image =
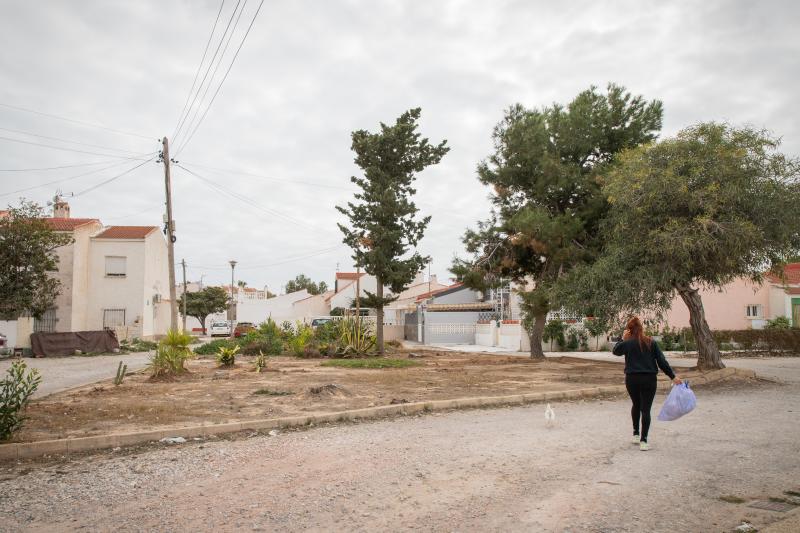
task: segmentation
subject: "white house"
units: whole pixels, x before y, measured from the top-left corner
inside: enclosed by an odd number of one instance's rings
[[[70,217],[69,205],[63,201],[55,201],[53,217],[43,219],[54,231],[69,234],[73,241],[55,251],[59,259],[58,271],[53,274],[61,283],[61,291],[54,304],[39,320],[21,316],[17,321],[0,323],[0,331],[15,339],[14,347],[23,348],[30,346],[30,334],[34,332],[68,332],[114,329],[121,338],[129,337],[152,338],[165,334],[169,326],[168,277],[167,245],[157,226],[116,226],[104,227],[98,219]]]

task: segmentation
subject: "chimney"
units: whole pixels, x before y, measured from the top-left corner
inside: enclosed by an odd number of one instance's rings
[[[54,218],[70,218],[70,207],[68,203],[61,199],[57,198],[53,205],[53,214]]]

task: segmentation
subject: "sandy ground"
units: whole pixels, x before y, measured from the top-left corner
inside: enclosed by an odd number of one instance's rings
[[[70,388],[84,385],[111,378],[115,375],[119,362],[123,361],[128,367],[128,371],[132,372],[145,367],[149,360],[150,352],[115,355],[57,357],[53,358],[22,358],[28,367],[38,369],[43,378],[40,386],[34,395],[36,399]],[[0,359],[0,374],[4,375],[15,359]]]
[[[17,441],[44,440],[207,423],[216,423],[333,412],[394,403],[576,389],[592,386],[617,385],[623,382],[622,368],[619,364],[571,358],[556,358],[539,361],[516,357],[452,352],[418,351],[419,357],[409,360],[419,366],[408,368],[366,369],[346,369],[323,366],[324,360],[271,357],[267,372],[253,373],[251,358],[239,357],[233,369],[220,369],[213,359],[192,360],[189,364],[190,372],[170,382],[153,382],[146,373],[129,376],[117,387],[108,381],[52,395],[31,403],[26,412],[27,420],[22,430],[14,436]],[[396,356],[405,359],[408,354],[402,353]]]
[[[747,507],[750,502],[800,490],[800,462],[796,459],[800,434],[800,383],[788,379],[786,384],[722,385],[698,392],[698,409],[680,421],[653,423],[650,452],[641,452],[629,443],[628,400],[555,403],[556,426],[546,427],[541,406],[451,412],[352,425],[342,425],[229,441],[217,440],[102,454],[41,463],[21,463],[0,468],[0,529],[7,531],[407,531],[589,531],[620,532],[731,531],[745,519],[759,528],[785,515]],[[800,377],[800,366],[795,362],[785,374]],[[724,496],[740,497],[744,503],[725,503]]]

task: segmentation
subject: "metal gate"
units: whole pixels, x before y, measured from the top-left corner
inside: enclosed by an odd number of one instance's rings
[[[415,310],[415,312],[407,313],[405,314],[404,339],[412,341],[419,342],[418,333],[418,314]]]
[[[34,333],[38,333],[40,332],[47,333],[56,332],[56,326],[57,320],[55,307],[44,312],[41,318],[34,318]]]
[[[103,320],[103,328],[107,330],[116,327],[125,325],[125,309],[104,309]]]

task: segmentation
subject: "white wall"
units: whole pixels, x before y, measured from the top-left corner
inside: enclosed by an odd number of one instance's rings
[[[259,324],[265,321],[270,317],[278,323],[288,320],[293,322],[302,318],[295,316],[293,304],[310,296],[307,290],[303,290],[263,300],[242,298],[237,303],[237,322],[251,322],[255,324]]]
[[[0,334],[3,334],[7,339],[6,348],[12,349],[17,346],[17,321],[15,320],[13,321],[0,321]]]
[[[167,244],[161,232],[153,231],[144,240],[144,263],[143,296],[144,306],[142,312],[143,316],[149,315],[149,329],[142,328],[142,337],[160,336],[166,334],[171,325],[170,306],[170,293],[168,263],[168,253]],[[154,298],[156,294],[160,296],[162,302],[154,304]],[[180,314],[178,317],[180,325]]]
[[[143,288],[145,281],[145,267],[144,240],[104,239],[92,239],[90,255],[89,270],[90,283],[87,326],[89,330],[102,330],[104,309],[126,309],[125,325],[132,326],[138,325],[142,337],[152,335],[153,327],[152,312],[144,313],[145,303]],[[126,256],[126,277],[105,277],[105,256]]]

